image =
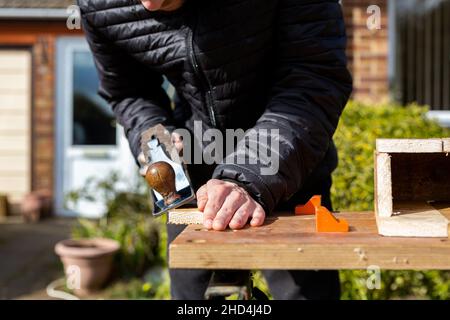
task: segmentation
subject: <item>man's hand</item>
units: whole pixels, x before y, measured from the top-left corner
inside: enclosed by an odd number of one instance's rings
[[[204,213],[204,226],[208,229],[212,229],[220,231],[225,229],[228,225],[232,229],[242,229],[251,217],[250,225],[253,227],[261,226],[264,222],[265,218],[265,212],[261,205],[254,200],[245,190],[234,183],[215,179],[210,180],[198,190],[197,195],[198,209]]]

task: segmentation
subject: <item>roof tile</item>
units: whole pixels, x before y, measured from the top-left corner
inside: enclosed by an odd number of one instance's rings
[[[74,0],[0,0],[0,9],[3,8],[66,8],[71,5],[77,2]]]

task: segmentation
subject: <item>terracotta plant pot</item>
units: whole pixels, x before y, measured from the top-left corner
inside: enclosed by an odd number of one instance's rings
[[[120,246],[118,242],[110,239],[98,238],[92,239],[70,239],[61,241],[55,245],[55,253],[59,255],[63,263],[66,274],[68,285],[72,284],[74,292],[80,296],[85,296],[101,289],[110,278],[113,264],[113,260],[115,253],[119,250]]]
[[[34,191],[26,195],[22,201],[21,206],[21,212],[25,222],[32,222],[34,223],[51,216],[52,212],[52,201],[51,192],[47,190],[41,190],[37,191]]]

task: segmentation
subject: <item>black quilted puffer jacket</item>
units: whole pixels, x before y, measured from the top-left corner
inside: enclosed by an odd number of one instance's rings
[[[341,8],[337,0],[186,0],[182,8],[172,12],[148,12],[138,0],[79,0],[85,32],[95,57],[101,83],[99,93],[111,104],[120,124],[124,126],[133,153],[136,157],[140,150],[140,133],[146,129],[160,123],[172,130],[177,127],[192,129],[194,120],[202,120],[204,128],[231,129],[279,129],[279,171],[272,175],[261,175],[262,160],[254,164],[218,164],[209,175],[206,167],[192,179],[205,181],[211,177],[232,180],[243,186],[270,213],[278,203],[285,201],[301,189],[308,177],[316,170],[328,175],[336,168],[337,158],[332,138],[342,111],[351,92],[352,82],[346,66],[346,37]],[[166,93],[161,87],[164,75],[176,89],[180,101],[174,111]],[[244,150],[242,145],[230,157]]]

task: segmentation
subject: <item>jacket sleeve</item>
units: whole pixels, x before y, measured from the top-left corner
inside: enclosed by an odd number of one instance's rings
[[[125,53],[107,39],[89,23],[89,14],[81,8],[82,26],[94,57],[100,81],[99,93],[111,106],[119,124],[123,126],[133,154],[136,159],[140,151],[140,136],[143,131],[157,124],[162,124],[168,128],[173,129],[172,111],[170,105],[170,100],[162,87],[163,79],[161,75],[147,68]]]
[[[352,90],[352,80],[346,66],[346,37],[342,11],[338,0],[279,0],[276,22],[276,43],[275,47],[276,65],[274,72],[274,80],[266,109],[264,113],[257,122],[254,128],[258,134],[247,134],[246,139],[241,140],[233,154],[227,156],[222,164],[218,165],[214,173],[214,178],[235,180],[241,185],[270,213],[279,202],[286,200],[299,191],[307,178],[323,159],[329,147],[340,117]],[[273,174],[263,174],[261,169],[269,164],[270,159],[261,156],[254,147],[264,145],[264,141],[279,143],[279,150],[271,148],[271,158],[279,157],[279,169]],[[238,156],[245,157],[245,164],[235,163]],[[250,164],[256,158],[256,164]],[[257,143],[250,143],[257,138]]]

